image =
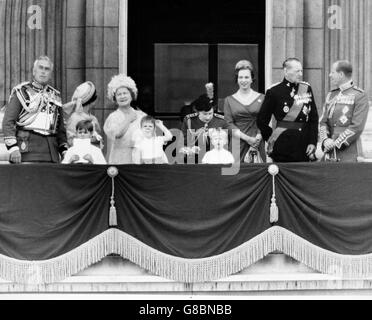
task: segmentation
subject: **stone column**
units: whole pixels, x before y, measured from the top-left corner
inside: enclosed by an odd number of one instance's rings
[[[370,98],[372,97],[372,72],[371,74],[372,65],[372,1],[368,0],[326,0],[327,17],[325,33],[325,68],[326,66],[325,78],[326,90],[330,89],[330,84],[328,74],[331,66],[334,61],[342,59],[347,59],[353,64],[354,70],[354,80],[357,86],[365,90]]]
[[[271,59],[272,67],[272,82],[274,83],[282,80],[282,64],[285,59],[289,57],[296,57],[302,60],[303,58],[303,35],[304,15],[303,11],[304,5],[304,0],[276,0],[272,1],[269,1],[268,5],[272,5],[272,28],[271,32],[272,36],[272,55]]]
[[[119,6],[120,0],[87,0],[86,13],[86,37],[85,41],[86,53],[86,80],[91,80],[96,84],[99,97],[95,109],[95,113],[102,126],[109,113],[113,111],[109,109],[111,104],[107,98],[107,85],[114,74],[119,74]]]
[[[311,84],[315,97],[319,114],[321,111],[325,100],[326,94],[324,79],[324,74],[329,72],[325,70],[324,61],[325,48],[324,41],[324,30],[325,10],[324,6],[325,4],[324,0],[304,0],[304,42],[303,53],[304,76],[304,80]]]
[[[120,0],[120,5],[119,28],[119,67],[120,73],[122,73],[127,74],[128,46],[128,0]]]
[[[368,0],[326,0],[326,6],[327,18],[325,22],[325,65],[324,80],[326,91],[332,90],[328,75],[333,62],[346,59],[350,61],[353,65],[353,78],[357,86],[365,90],[371,102],[372,98],[372,29],[372,1]],[[361,139],[365,158],[372,162],[372,107],[371,107],[365,129]]]
[[[266,42],[271,42],[267,47],[267,62],[266,66],[271,70],[266,75],[267,79],[271,80],[271,84],[267,82],[267,86],[283,80],[282,64],[285,59],[291,57],[296,57],[303,62],[304,72],[304,80],[311,83],[315,95],[318,108],[322,103],[324,96],[323,71],[324,67],[324,0],[267,0],[267,19],[271,19],[272,23],[267,22],[267,37]]]
[[[120,0],[67,0],[67,9],[66,42],[65,52],[66,58],[65,64],[66,68],[66,85],[67,91],[66,98],[70,99],[77,85],[85,81],[91,81],[95,84],[97,89],[98,99],[94,113],[102,126],[109,112],[110,103],[107,98],[107,85],[113,75],[119,73],[119,4]]]
[[[62,89],[63,70],[62,70],[63,34],[62,25],[64,18],[65,1],[56,0],[35,0],[31,1],[13,0],[0,0],[0,66],[0,108],[8,101],[10,92],[14,86],[22,82],[31,80],[32,76],[32,70],[35,59],[41,55],[47,55],[53,60],[55,69],[53,74],[52,85],[59,89]]]
[[[66,76],[64,80],[64,84],[63,101],[66,102],[70,100],[76,86],[85,81],[85,42],[86,8],[86,0],[67,0],[66,9],[66,21],[64,26],[65,36],[64,41],[65,45],[64,50],[64,67]]]

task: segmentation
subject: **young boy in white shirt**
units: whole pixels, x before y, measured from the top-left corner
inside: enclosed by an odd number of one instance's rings
[[[93,164],[107,164],[102,152],[101,149],[91,144],[91,139],[93,135],[94,131],[94,126],[91,120],[83,120],[78,122],[76,126],[76,138],[73,139],[73,146],[68,149],[62,162],[64,164],[78,163]]]
[[[134,149],[133,158],[135,164],[167,164],[169,163],[166,155],[162,147],[168,142],[172,140],[173,136],[171,132],[165,127],[162,121],[156,120],[150,116],[146,116],[142,118],[141,123],[142,137],[138,138],[135,143]],[[163,136],[156,136],[156,127],[160,129],[164,134]]]
[[[219,129],[211,129],[209,133],[211,140],[211,144],[213,145],[214,149],[206,153],[202,160],[202,164],[234,164],[234,158],[232,154],[227,150],[223,148],[228,142],[228,135],[226,131]]]

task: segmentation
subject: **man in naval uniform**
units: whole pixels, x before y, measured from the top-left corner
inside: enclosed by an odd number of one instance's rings
[[[194,106],[197,112],[186,116],[182,125],[182,130],[185,148],[180,151],[184,152],[188,156],[187,161],[188,164],[197,163],[201,163],[202,159],[206,152],[210,151],[210,140],[209,133],[210,129],[221,129],[228,130],[228,125],[223,116],[214,112],[214,107],[212,101],[206,96],[202,96],[196,100]]]
[[[334,62],[330,75],[331,83],[338,88],[329,93],[327,97],[320,123],[320,137],[326,160],[346,162],[357,162],[358,156],[362,156],[361,144],[360,137],[365,127],[369,109],[369,105],[367,95],[360,89],[353,84],[352,76],[353,70],[351,63],[346,60]]]
[[[64,124],[63,114],[60,93],[48,84],[53,70],[53,64],[48,57],[42,56],[35,61],[33,71],[33,81],[20,84],[13,89],[10,98],[9,104],[7,105],[3,121],[3,127],[6,145],[10,154],[10,162],[17,164],[23,162],[45,162],[56,163],[60,162],[61,157],[67,149],[66,132]]]
[[[280,83],[273,86],[267,92],[257,119],[257,123],[263,137],[268,143],[267,148],[267,152],[274,162],[305,162],[315,160],[315,154],[318,137],[318,114],[311,86],[307,83],[301,81],[303,72],[302,65],[300,61],[296,58],[289,58],[283,63],[284,75],[284,80]],[[273,130],[269,125],[273,115],[276,121],[276,128]]]

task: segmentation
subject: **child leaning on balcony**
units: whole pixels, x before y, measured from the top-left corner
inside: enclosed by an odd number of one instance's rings
[[[211,141],[212,146],[213,145],[214,149],[206,153],[202,160],[202,164],[234,164],[234,158],[232,153],[225,149],[224,150],[224,146],[228,143],[228,135],[226,131],[219,129],[210,129],[209,134]]]
[[[133,158],[135,164],[167,164],[168,162],[167,156],[163,150],[163,146],[168,142],[172,140],[173,136],[171,132],[165,127],[162,121],[156,120],[150,116],[144,116],[141,121],[141,126],[142,136],[136,139],[134,147]],[[164,134],[163,136],[156,136],[156,127],[160,129]]]
[[[91,120],[82,120],[77,123],[76,128],[76,136],[73,140],[73,146],[68,149],[62,162],[64,164],[78,163],[95,164],[106,164],[106,161],[102,153],[101,149],[91,144],[91,139],[93,135],[94,131],[94,126]]]

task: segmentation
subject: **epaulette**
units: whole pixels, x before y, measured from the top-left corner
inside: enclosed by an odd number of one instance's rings
[[[22,83],[17,85],[12,89],[12,93],[18,90],[20,90],[24,87],[31,84],[31,82],[24,82]]]
[[[326,98],[326,102],[328,105],[331,101],[331,99],[332,93],[333,91],[332,91],[328,93]]]
[[[214,113],[214,115],[216,118],[223,119],[224,121],[224,116],[220,114],[216,113]]]
[[[194,113],[192,114],[186,115],[186,117],[187,119],[197,117],[198,115],[198,113]]]
[[[299,83],[304,84],[310,86],[311,86],[310,83],[304,81],[300,81]]]
[[[15,86],[12,90],[10,95],[9,98],[9,103],[11,99],[16,91],[20,91],[21,89],[27,85],[29,85],[32,83],[28,81],[27,81],[25,82],[24,82]]]
[[[355,86],[352,88],[362,93],[366,92],[362,89],[356,86]]]
[[[50,85],[46,86],[49,87],[47,88],[55,92],[59,95],[61,94],[60,91],[59,91],[51,86]]]
[[[278,83],[273,84],[270,86],[269,86],[267,90],[271,89],[276,86],[280,84],[282,82],[276,82]]]

